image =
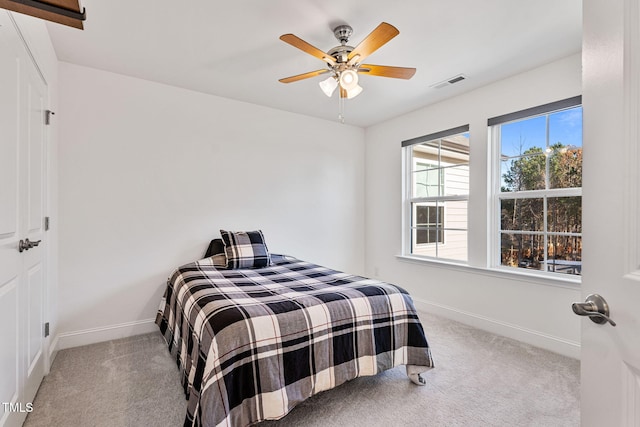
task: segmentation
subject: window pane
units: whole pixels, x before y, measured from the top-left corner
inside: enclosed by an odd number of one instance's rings
[[[532,118],[510,123],[504,124],[500,126],[501,143],[501,156],[512,157],[524,155],[536,152],[543,152],[546,148],[546,115]]]
[[[468,261],[468,246],[467,244],[468,234],[467,230],[449,229],[445,228],[436,230],[429,230],[430,238],[435,241],[430,244],[413,244],[412,253],[418,255],[428,256],[459,261]],[[426,234],[427,230],[416,230],[417,233],[422,232]]]
[[[558,144],[555,145],[549,159],[550,163],[549,167],[550,179],[550,188],[578,188],[582,186],[582,147],[569,147]]]
[[[552,197],[548,198],[547,214],[548,232],[574,233],[582,233],[582,198],[578,196],[576,197]]]
[[[534,231],[544,231],[544,206],[542,198],[530,198],[526,199],[505,199],[501,200],[501,230]]]
[[[444,174],[444,195],[465,195],[469,194],[469,156],[470,152],[469,141],[469,136],[467,133],[448,137],[441,140],[441,164]]]
[[[425,161],[436,166],[438,165],[440,150],[440,140],[436,140],[414,145],[411,147],[412,151],[412,156],[415,160],[420,161]]]
[[[430,230],[429,233],[433,233],[431,237],[434,241],[432,244],[420,244],[415,241],[412,244],[412,254],[425,256],[436,257],[438,256],[438,245],[435,241],[437,240],[438,236],[438,230]],[[416,230],[414,233],[416,234],[421,233],[428,233],[424,230]]]
[[[469,195],[469,168],[468,164],[458,165],[449,167],[442,169],[444,177],[444,195]]]
[[[468,259],[467,242],[467,201],[448,201],[435,203],[414,203],[412,208],[413,212],[412,221],[412,239],[411,246],[413,254],[463,261]]]
[[[445,244],[438,244],[438,257],[440,258],[461,261],[468,261],[468,233],[466,230],[462,230],[445,228],[443,232]]]
[[[416,162],[416,168],[414,174],[414,178],[413,197],[431,197],[440,195],[441,187],[443,184],[442,170],[440,169],[434,164],[422,162]]]
[[[440,140],[442,150],[443,152],[441,156],[451,158],[457,158],[466,162],[468,162],[470,150],[469,145],[469,133],[464,133],[445,137]]]
[[[468,226],[468,200],[463,200],[461,201],[451,201],[443,202],[446,208],[444,211],[445,219],[444,226],[448,229],[457,229],[466,230]],[[465,249],[466,247],[466,241],[465,243]]]
[[[582,238],[578,236],[563,236],[553,235],[549,237],[547,268],[552,272],[581,275],[582,261],[581,257],[582,247]]]
[[[550,156],[550,188],[577,188],[582,186],[582,107],[577,107],[571,109],[560,111],[549,115],[549,147],[553,150]]]
[[[506,159],[502,159],[501,164],[501,192],[509,192],[545,189],[546,169],[546,157],[541,149],[537,154],[514,158]]]
[[[501,265],[517,268],[523,268],[536,270],[540,270],[544,268],[544,236],[541,234],[519,234],[501,233]]]
[[[582,148],[582,107],[576,107],[574,108],[560,111],[549,115],[549,146],[560,144],[566,147],[571,147]]]

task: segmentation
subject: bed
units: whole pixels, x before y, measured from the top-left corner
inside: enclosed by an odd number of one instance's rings
[[[282,418],[297,404],[318,393],[338,386],[357,377],[371,375],[405,364],[409,378],[416,384],[425,383],[420,374],[433,367],[430,349],[409,294],[398,286],[341,272],[283,255],[266,253],[265,260],[259,260],[254,247],[251,265],[232,262],[246,257],[247,250],[234,251],[233,241],[221,253],[177,268],[170,277],[155,320],[178,364],[188,402],[184,426],[247,426],[262,421]]]

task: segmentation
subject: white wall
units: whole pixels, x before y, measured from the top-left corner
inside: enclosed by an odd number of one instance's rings
[[[486,267],[488,258],[487,235],[489,198],[487,164],[490,149],[487,134],[487,119],[493,117],[581,94],[581,58],[578,54],[444,101],[366,129],[366,256],[365,273],[404,286],[413,296],[419,307],[495,332],[575,357],[579,355],[580,319],[571,312],[570,303],[582,300],[578,285],[557,285],[511,274],[500,274],[481,268],[464,268],[446,267],[435,264],[408,262],[397,257],[401,252],[402,188],[402,160],[401,141],[466,124],[470,124],[471,163],[470,168],[471,194],[469,202],[469,262],[471,266]]]
[[[60,348],[157,329],[152,322],[169,275],[175,267],[200,258],[211,238],[218,237],[220,228],[234,230],[263,229],[270,250],[361,275],[364,269],[364,133],[363,129],[248,104],[75,65],[60,62],[60,108],[55,117],[60,121]]]

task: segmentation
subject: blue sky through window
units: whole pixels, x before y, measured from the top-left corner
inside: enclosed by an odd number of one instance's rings
[[[547,146],[546,116],[539,116],[510,123],[502,124],[501,129],[501,155],[510,157],[521,155],[531,148],[536,147],[544,151]],[[566,146],[582,147],[582,107],[577,107],[549,114],[549,146],[559,142]]]
[[[570,145],[577,147],[582,147],[582,107],[577,107],[567,110],[565,110],[549,115],[549,144],[552,145],[559,142],[566,146]]]

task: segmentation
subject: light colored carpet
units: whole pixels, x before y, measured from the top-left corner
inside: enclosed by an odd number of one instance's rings
[[[359,378],[334,389],[314,396],[298,406],[282,420],[261,423],[260,427],[301,426],[334,427],[359,426],[579,426],[579,361],[568,358],[436,316],[420,313],[433,354],[436,367],[424,375],[428,385],[422,387],[416,386],[407,379],[403,366],[372,377]],[[182,426],[186,409],[186,404],[177,369],[161,336],[157,333],[60,351],[55,359],[50,373],[44,380],[34,402],[34,410],[27,419],[24,427],[51,426],[94,426],[98,427],[141,426]]]

